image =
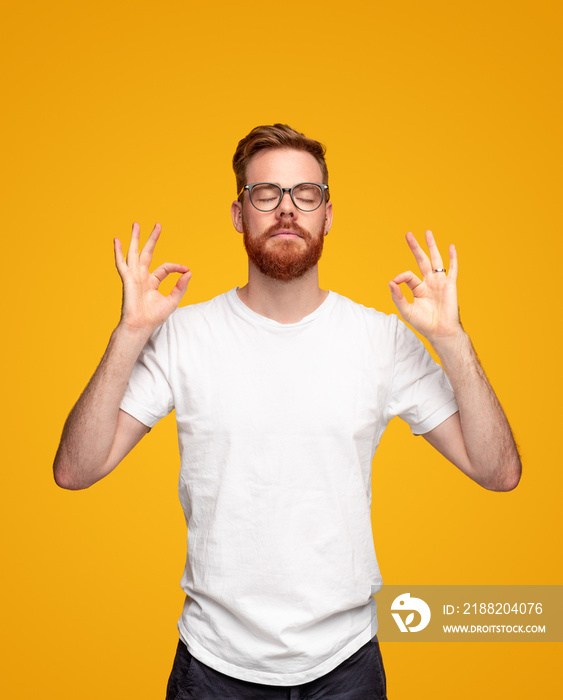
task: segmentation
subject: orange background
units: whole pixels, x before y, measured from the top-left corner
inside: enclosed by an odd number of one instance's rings
[[[403,234],[432,228],[444,253],[450,241],[459,248],[461,316],[510,419],[523,456],[524,477],[516,492],[489,493],[468,480],[398,421],[391,424],[375,460],[373,522],[378,557],[386,583],[533,584],[562,583],[560,495],[562,483],[558,418],[561,389],[560,233],[561,149],[561,9],[557,2],[423,2],[221,3],[4,0],[2,14],[2,241],[4,289],[3,508],[4,553],[1,696],[15,700],[33,695],[56,700],[134,697],[143,700],[162,698],[177,639],[175,624],[183,603],[179,584],[185,557],[185,526],[176,493],[178,458],[173,416],[163,421],[110,477],[85,492],[63,492],[52,482],[51,465],[64,419],[94,369],[119,315],[120,281],[113,267],[112,236],[128,237],[132,220],[139,220],[145,237],[156,220],[164,226],[156,257],[188,264],[194,272],[185,303],[198,302],[246,281],[246,258],[228,212],[236,189],[229,163],[238,140],[257,124],[284,121],[327,144],[335,220],[321,265],[322,285],[383,311],[394,312],[386,281],[413,264]],[[382,645],[392,700],[554,697],[558,690],[561,644],[415,644]]]

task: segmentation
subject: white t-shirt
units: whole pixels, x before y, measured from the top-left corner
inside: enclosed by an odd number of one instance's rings
[[[242,303],[234,289],[207,302],[178,309],[152,336],[136,365],[121,407],[150,428],[175,408],[181,458],[179,493],[188,526],[188,558],[181,584],[187,599],[178,625],[181,637],[195,658],[231,677],[271,685],[297,685],[322,676],[357,651],[376,631],[376,608],[371,589],[382,585],[371,530],[371,462],[388,420],[399,414],[417,435],[433,429],[458,409],[448,379],[413,333],[400,321],[330,291],[322,305],[298,323],[282,324],[257,314]]]

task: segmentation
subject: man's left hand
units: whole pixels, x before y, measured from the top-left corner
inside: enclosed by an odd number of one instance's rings
[[[462,331],[459,315],[456,286],[458,269],[456,251],[454,245],[449,246],[449,272],[445,271],[441,256],[431,231],[427,230],[425,235],[429,256],[423,250],[412,233],[407,233],[406,240],[418,264],[422,278],[417,277],[412,271],[406,271],[396,276],[389,284],[393,300],[404,320],[432,343],[454,338]],[[403,283],[407,284],[413,294],[413,300],[410,304],[398,286]]]

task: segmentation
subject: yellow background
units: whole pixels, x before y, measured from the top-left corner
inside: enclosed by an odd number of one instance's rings
[[[87,492],[60,491],[52,481],[51,465],[64,419],[94,369],[119,316],[120,282],[113,267],[112,236],[128,237],[132,220],[139,220],[145,237],[156,220],[164,226],[156,258],[186,263],[194,270],[186,302],[197,302],[245,282],[246,260],[228,214],[235,186],[229,163],[238,139],[259,123],[286,122],[327,144],[335,220],[322,261],[322,285],[383,311],[394,312],[386,281],[413,264],[403,234],[432,228],[444,253],[450,240],[459,248],[461,315],[510,419],[523,456],[524,476],[516,492],[487,493],[455,470],[404,425],[393,421],[375,460],[373,518],[376,548],[386,583],[561,583],[560,531],[561,259],[561,10],[555,1],[450,1],[229,3],[4,0],[2,14],[2,119],[3,415],[3,464],[2,697],[97,700],[162,698],[177,639],[175,624],[183,603],[179,583],[185,557],[185,526],[176,493],[178,458],[173,416],[164,421],[111,476]],[[560,689],[560,644],[413,644],[383,645],[391,699],[554,698]]]

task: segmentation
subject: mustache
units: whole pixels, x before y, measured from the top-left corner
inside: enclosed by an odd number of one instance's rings
[[[262,238],[266,239],[277,233],[278,231],[283,230],[288,230],[296,233],[306,240],[309,240],[311,237],[310,233],[304,229],[295,222],[291,220],[289,222],[277,223],[271,226],[264,231],[262,235]]]

